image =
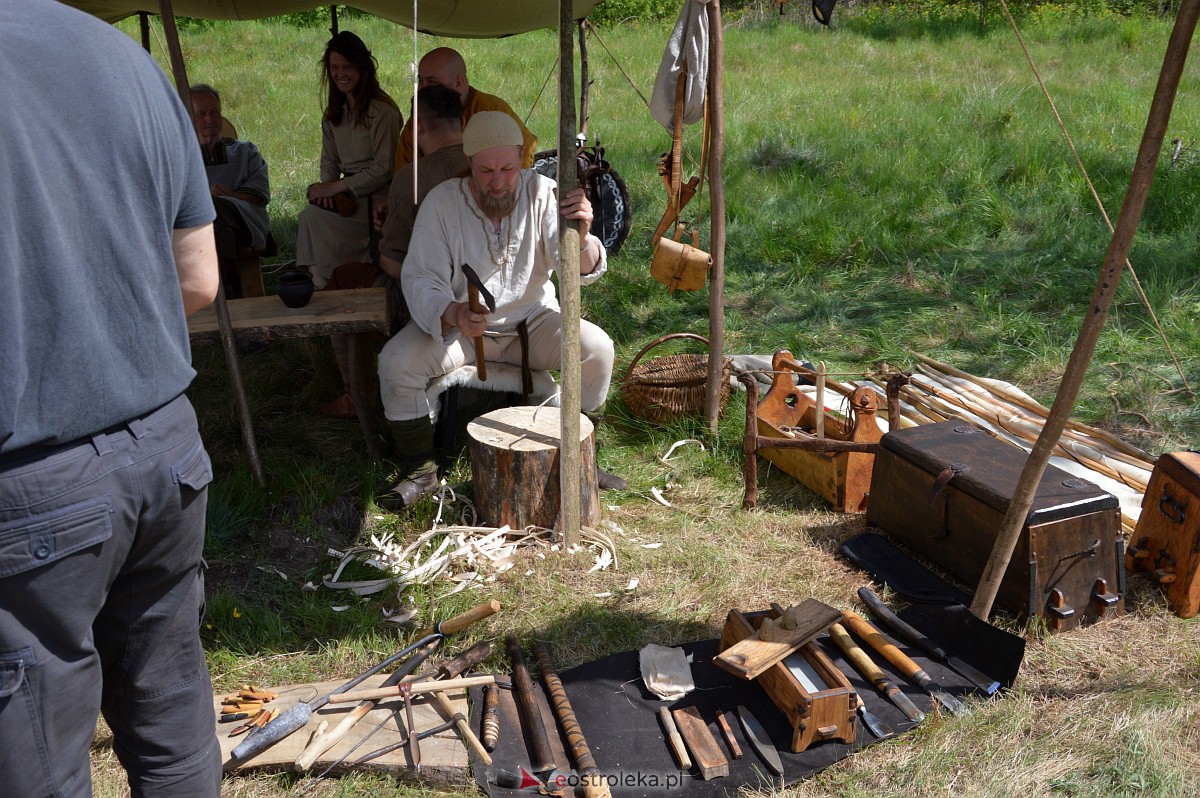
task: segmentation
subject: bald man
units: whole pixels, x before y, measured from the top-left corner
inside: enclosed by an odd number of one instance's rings
[[[527,168],[532,166],[537,143],[537,137],[528,130],[509,104],[499,97],[479,91],[469,84],[465,62],[460,53],[451,48],[442,47],[429,51],[418,64],[418,89],[431,85],[441,85],[459,92],[463,107],[462,120],[464,127],[473,115],[482,111],[498,111],[506,114],[516,121],[523,137],[522,166]],[[401,131],[395,162],[396,172],[413,160],[413,136],[411,116]]]

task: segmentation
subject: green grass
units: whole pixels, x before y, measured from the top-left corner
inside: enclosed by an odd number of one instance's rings
[[[621,72],[649,94],[669,22],[600,30],[621,69],[591,41],[591,131],[627,184],[635,209],[633,233],[604,280],[584,291],[584,313],[614,335],[619,357],[599,461],[630,479],[630,490],[602,497],[605,518],[619,525],[619,570],[585,574],[576,559],[526,556],[487,590],[444,598],[442,585],[362,599],[301,587],[333,571],[337,551],[386,532],[411,540],[431,523],[431,506],[397,517],[379,511],[369,499],[390,466],[366,462],[357,424],[320,418],[314,407],[340,388],[328,345],[320,339],[280,343],[242,360],[258,441],[271,484],[261,491],[250,476],[219,347],[197,348],[193,396],[218,477],[211,490],[207,546],[210,608],[202,631],[217,689],[348,677],[403,645],[406,637],[380,618],[412,601],[424,621],[452,615],[493,594],[506,610],[460,635],[462,645],[508,633],[551,641],[561,668],[650,642],[667,644],[716,636],[729,607],[754,608],[812,597],[846,608],[866,578],[834,555],[839,541],[862,530],[862,517],[836,515],[787,476],[764,468],[757,514],[741,513],[742,397],[735,395],[715,436],[692,421],[657,427],[633,418],[620,401],[619,377],[640,347],[666,332],[708,332],[708,292],[669,294],[649,277],[650,235],[666,203],[655,164],[670,142]],[[789,4],[788,14],[726,29],[726,352],[768,354],[783,348],[839,372],[860,372],[883,362],[910,368],[918,351],[983,376],[1007,379],[1049,404],[1074,344],[1110,237],[1011,32],[995,17],[981,31],[974,4],[961,20],[922,17],[871,4],[855,15],[838,9],[832,30],[800,21],[807,7]],[[1200,650],[1193,624],[1169,615],[1158,591],[1134,577],[1128,619],[1046,639],[1034,634],[1018,690],[967,718],[935,724],[848,760],[785,794],[857,796],[1190,796],[1198,793]],[[241,135],[258,143],[272,169],[272,229],[289,260],[306,184],[316,179],[319,148],[317,64],[327,33],[271,20],[185,28],[182,41],[191,81],[214,83]],[[1023,19],[1023,35],[1112,219],[1119,213],[1170,28],[1160,20],[1039,15]],[[1199,68],[1187,68],[1162,160],[1130,258],[1191,386],[1200,386],[1200,240],[1200,108],[1187,99]],[[1155,453],[1200,446],[1200,403],[1185,391],[1147,312],[1125,277],[1087,376],[1074,417],[1106,428]],[[498,41],[419,40],[420,53],[445,42],[465,52],[474,85],[506,98],[550,148],[557,128],[555,82],[534,102],[556,59],[556,37],[545,31]],[[363,37],[379,59],[384,86],[406,107],[412,34],[378,19],[342,21]],[[413,795],[388,779],[362,775],[326,785],[321,795]],[[290,776],[230,778],[229,796],[286,795],[296,783]],[[96,753],[97,795],[121,795],[121,778],[101,737]],[[685,213],[707,240],[707,203],[700,197]],[[664,466],[658,459],[675,440],[704,438]],[[673,510],[649,501],[652,486],[668,492]],[[1172,167],[1169,141],[1178,136],[1185,149]],[[469,464],[459,461],[450,479],[469,481]]]

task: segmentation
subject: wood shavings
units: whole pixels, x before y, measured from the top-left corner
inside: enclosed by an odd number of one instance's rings
[[[288,577],[284,572],[273,566],[266,566],[258,565],[255,569],[265,572],[275,574],[285,581],[288,581]]]
[[[651,493],[654,500],[663,506],[669,508],[673,506],[670,503],[663,495],[657,487],[651,487]]]
[[[673,443],[666,453],[657,459],[665,465],[669,465],[669,461],[676,449],[688,445],[698,445],[702,451],[706,450],[704,444],[700,441],[696,439],[684,439]]]
[[[642,548],[651,549],[651,550],[660,548],[663,544],[660,542],[656,542],[654,543],[650,543],[642,544]]]
[[[545,559],[546,553],[562,550],[559,532],[536,527],[515,531],[508,526],[497,527],[446,526],[432,528],[406,545],[396,541],[393,533],[371,536],[371,545],[358,547],[339,553],[341,559],[334,573],[325,577],[323,584],[328,588],[349,590],[359,596],[371,595],[393,585],[401,596],[408,587],[444,581],[455,584],[447,595],[470,589],[475,589],[514,567],[518,551],[532,549],[538,558]],[[617,568],[616,549],[611,537],[597,529],[582,526],[579,543],[566,553],[594,558],[589,573]],[[379,579],[341,582],[342,571],[352,562],[358,562],[385,571],[388,575]]]

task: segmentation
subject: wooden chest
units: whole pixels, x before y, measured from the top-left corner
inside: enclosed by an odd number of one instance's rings
[[[814,642],[809,642],[784,659],[772,665],[754,679],[762,686],[778,709],[784,714],[793,730],[790,749],[794,753],[803,752],[815,743],[831,739],[853,744],[856,735],[857,695],[848,679]],[[719,645],[722,652],[757,632],[764,618],[776,616],[773,612],[742,612],[732,608],[727,617]]]
[[[1144,495],[1141,512],[1126,556],[1129,570],[1146,571],[1165,586],[1169,604],[1173,612],[1184,618],[1195,617],[1200,609],[1200,452],[1189,451],[1163,454],[1157,461]]]
[[[873,471],[867,520],[964,581],[973,591],[985,567],[1028,455],[963,421],[948,421],[891,432],[883,436]],[[1063,630],[1123,612],[1124,558],[1118,499],[1097,486],[1053,466],[1046,467],[997,596],[998,605],[1025,615],[1044,617],[1050,630]]]

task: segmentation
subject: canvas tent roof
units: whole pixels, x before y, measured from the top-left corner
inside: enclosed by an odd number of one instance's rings
[[[559,0],[418,0],[416,28],[428,34],[453,37],[482,38],[506,36],[543,28],[554,28],[558,25]],[[205,19],[256,19],[322,8],[330,4],[309,0],[173,0],[174,15]],[[160,5],[154,0],[64,0],[69,4],[109,22],[114,22],[142,11],[158,15]],[[356,0],[348,5],[410,28],[414,27],[412,0]],[[601,0],[571,0],[575,19],[585,17]]]

